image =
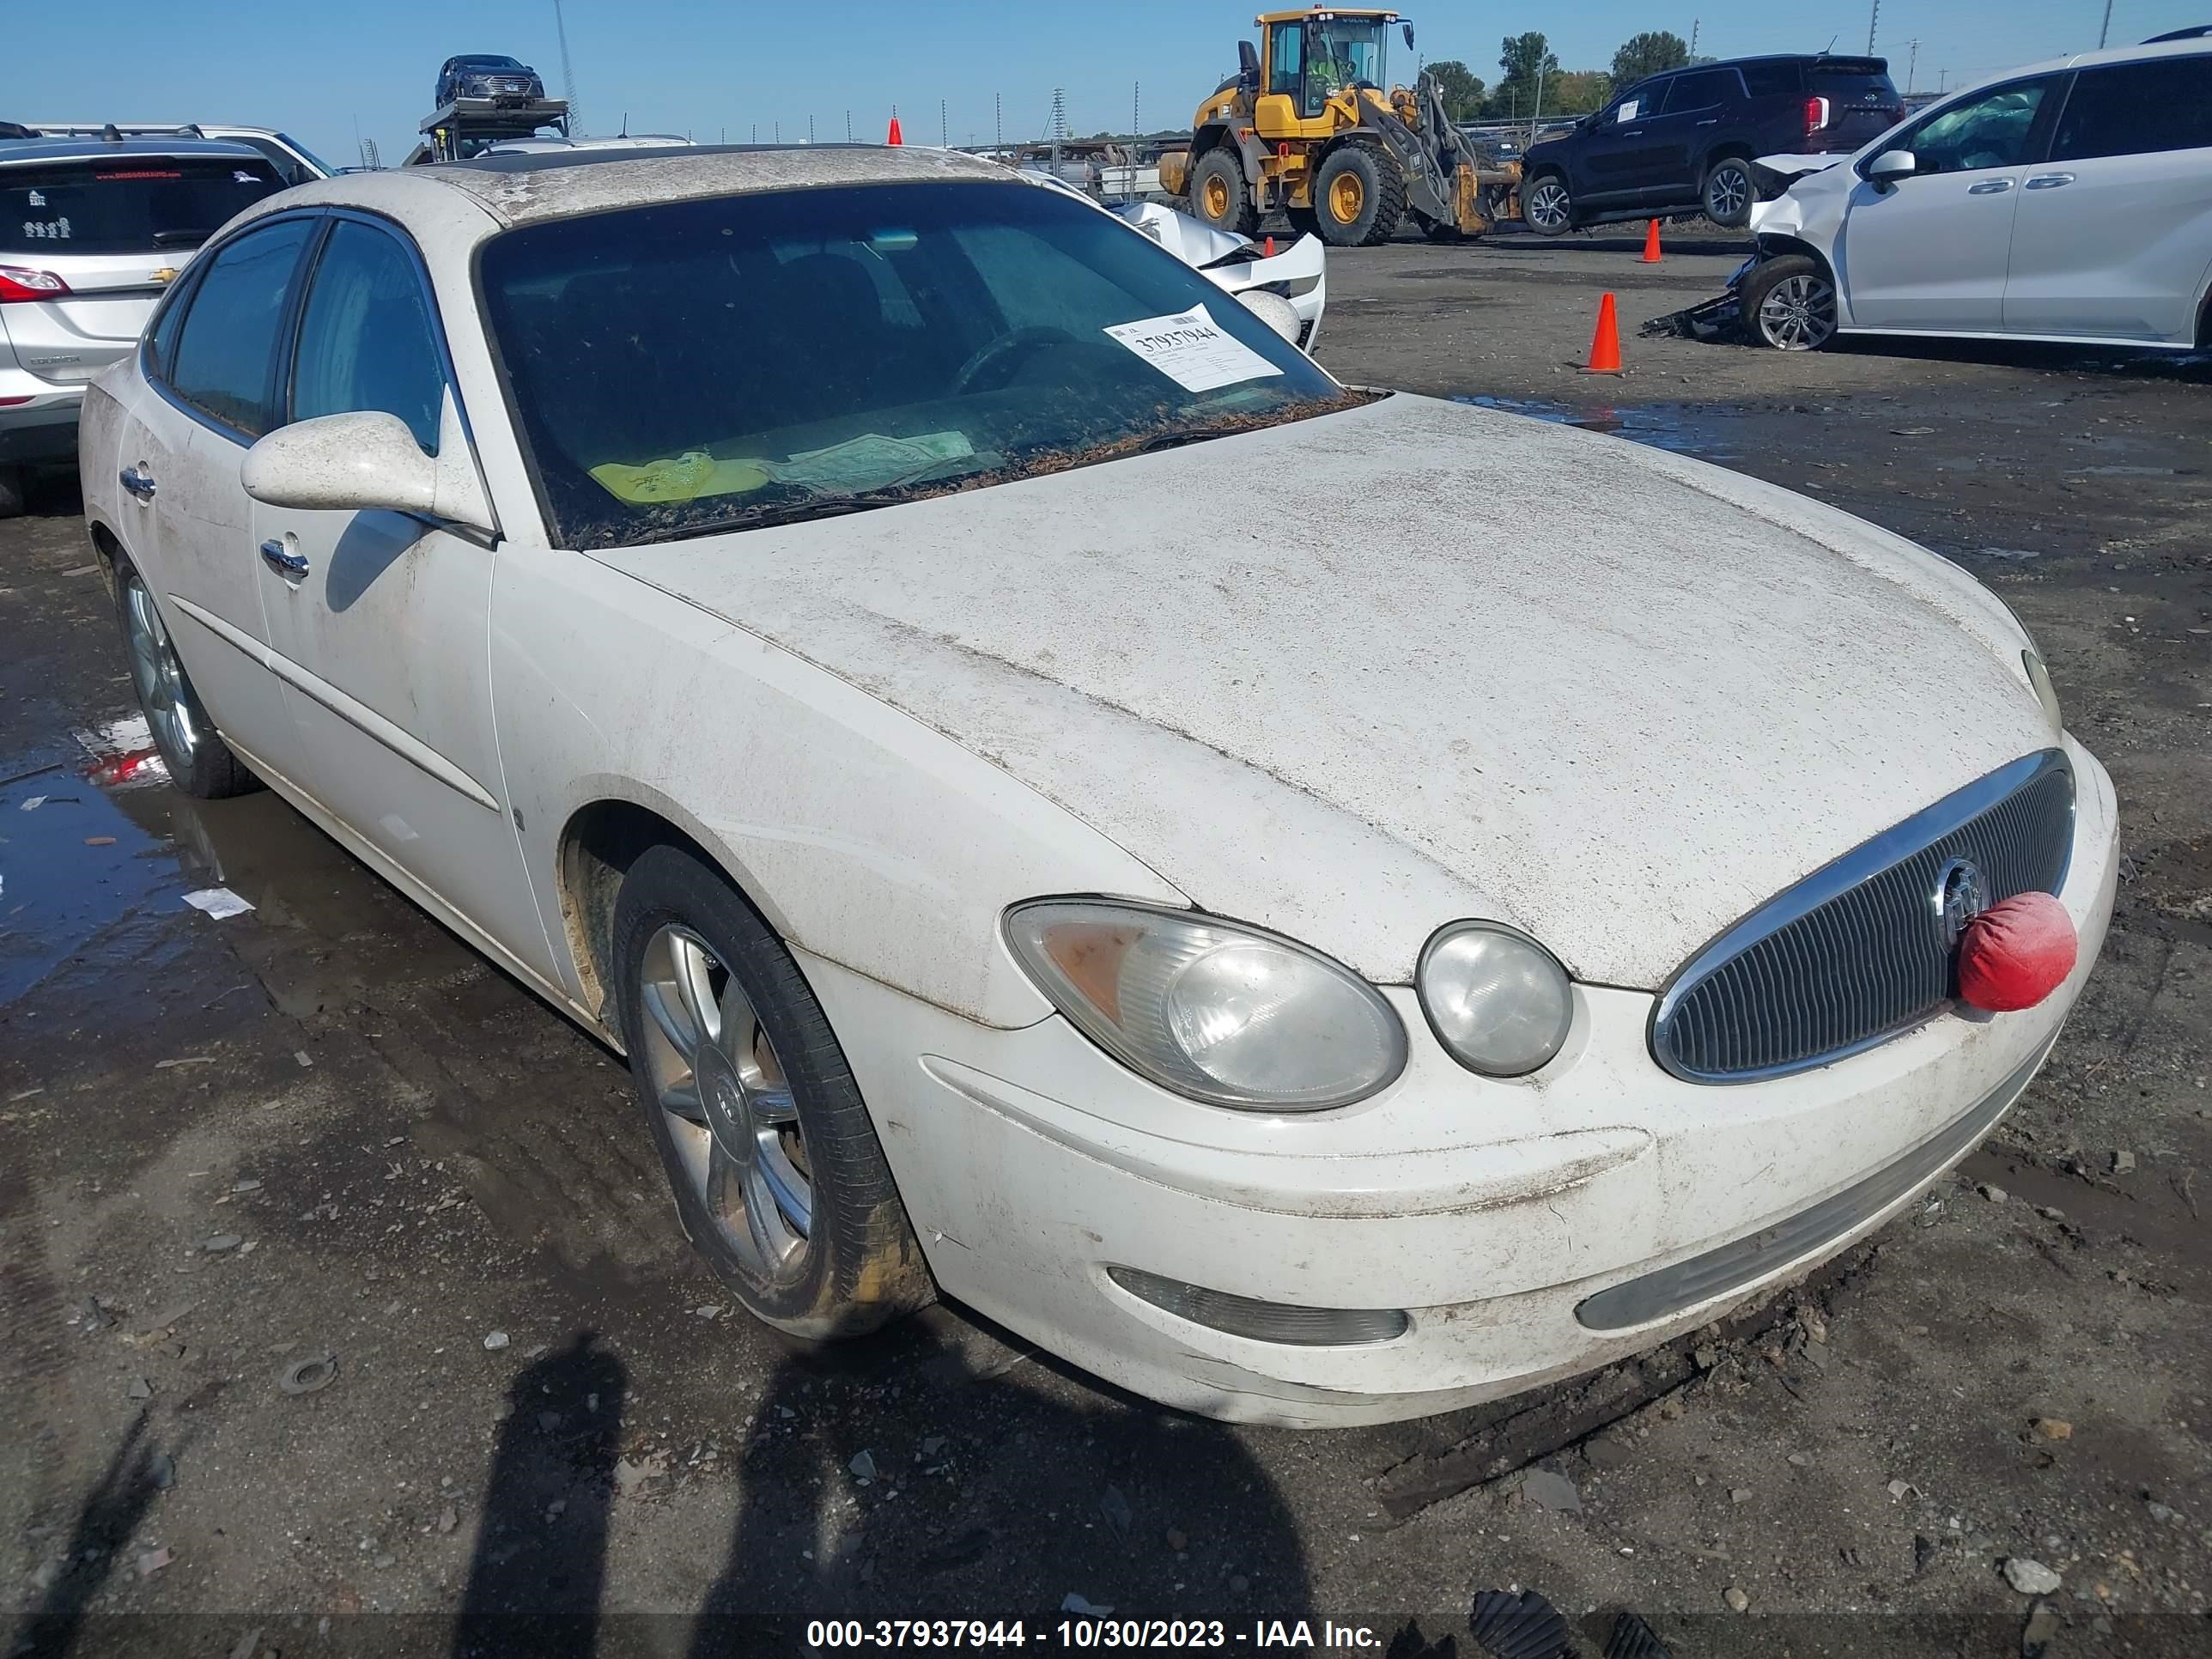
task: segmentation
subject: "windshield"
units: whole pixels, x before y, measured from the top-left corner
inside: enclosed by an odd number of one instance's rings
[[[280,131],[276,136],[280,142],[312,164],[322,175],[328,176],[333,174],[336,169],[295,138]]]
[[[233,216],[283,185],[267,161],[242,154],[234,158],[118,157],[0,168],[0,248],[58,253],[116,254],[196,248]]]
[[[1307,49],[1307,70],[1310,83],[1328,93],[1362,81],[1385,88],[1387,25],[1376,21],[1336,18],[1310,23]]]
[[[1109,215],[1054,191],[1012,181],[821,188],[653,204],[519,228],[487,243],[479,264],[484,310],[555,537],[573,548],[613,546],[828,515],[989,483],[1322,412],[1360,402],[1212,283]]]

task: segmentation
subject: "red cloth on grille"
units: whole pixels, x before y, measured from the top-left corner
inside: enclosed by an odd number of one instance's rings
[[[1959,957],[1959,981],[1961,1000],[1973,1006],[1990,1012],[2017,1011],[2036,1006],[2066,980],[2076,962],[2079,944],[2070,917],[2059,900],[2049,893],[2032,890],[2002,901],[1971,920],[1961,937]]]

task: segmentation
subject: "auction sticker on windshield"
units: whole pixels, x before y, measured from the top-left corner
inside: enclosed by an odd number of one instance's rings
[[[1184,313],[1152,318],[1106,327],[1103,331],[1188,391],[1203,392],[1248,380],[1282,374],[1281,370],[1219,328],[1203,303]]]

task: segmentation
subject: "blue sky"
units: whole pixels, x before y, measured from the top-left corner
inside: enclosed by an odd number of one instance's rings
[[[744,0],[563,0],[584,130],[690,131],[698,140],[800,137],[843,138],[848,108],[855,137],[878,139],[895,103],[911,141],[936,143],[944,99],[951,143],[990,142],[997,93],[1008,139],[1042,133],[1055,85],[1065,88],[1073,131],[1127,127],[1136,82],[1146,127],[1179,125],[1235,62],[1235,41],[1250,33],[1252,0],[1110,0],[1091,8],[1049,0],[1018,3],[817,3],[782,6]],[[178,121],[199,118],[282,127],[338,165],[356,161],[356,130],[394,162],[412,142],[440,61],[456,52],[507,52],[537,65],[556,91],[560,67],[551,0],[478,0],[456,6],[228,0],[218,6],[179,6],[173,0],[100,0],[97,5],[11,5],[5,32],[12,70],[0,84],[0,118]],[[1813,9],[1758,0],[1579,0],[1565,6],[1415,3],[1408,4],[1425,57],[1460,58],[1492,82],[1501,34],[1541,27],[1566,68],[1604,67],[1620,40],[1644,28],[1699,29],[1699,51],[1720,55],[1865,46],[1869,0]],[[1931,89],[1944,70],[1951,83],[2096,44],[2104,0],[1882,0],[1878,46],[1903,85],[1910,39],[1919,38],[1918,83]],[[2118,44],[2212,17],[2212,0],[2114,0],[2112,40]]]

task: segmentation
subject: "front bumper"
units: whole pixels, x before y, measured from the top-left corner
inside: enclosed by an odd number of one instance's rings
[[[2033,1075],[2087,978],[2109,921],[2116,877],[2116,801],[2103,768],[2069,739],[2078,785],[2075,856],[2062,896],[2081,935],[2080,961],[2068,982],[2037,1009],[1981,1021],[1947,1014],[1877,1048],[1817,1070],[1759,1085],[1700,1085],[1670,1078],[1648,1054],[1649,994],[1584,987],[1567,1049],[1535,1079],[1499,1084],[1467,1073],[1434,1044],[1410,990],[1390,989],[1414,1047],[1406,1074],[1381,1096],[1339,1112],[1272,1120],[1177,1101],[1128,1076],[1058,1018],[1011,1032],[978,1026],[802,952],[802,963],[846,1047],[922,1246],[944,1290],[1054,1352],[1152,1399],[1218,1418],[1300,1426],[1349,1425],[1418,1416],[1500,1397],[1604,1364],[1707,1322],[1749,1294],[1817,1264],[1882,1223],[1979,1141]],[[1318,1308],[1405,1310],[1410,1328],[1386,1342],[1324,1348],[1254,1340],[1190,1322],[1129,1293],[1107,1276],[1117,1266],[1263,1302]]]

